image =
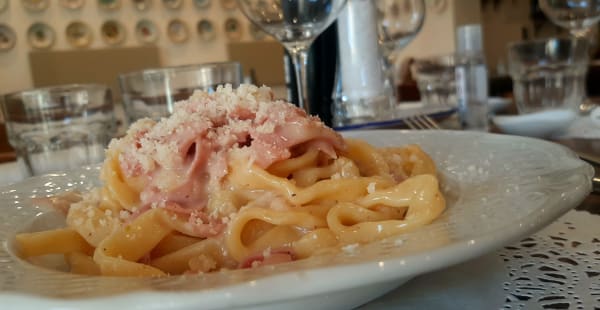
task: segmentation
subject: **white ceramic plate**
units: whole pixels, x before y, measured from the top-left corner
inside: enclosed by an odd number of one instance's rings
[[[577,113],[571,110],[564,109],[558,110],[549,110],[526,114],[512,115],[502,115],[493,117],[492,119],[496,126],[504,133],[510,134],[544,138],[559,134],[570,126],[577,117]]]
[[[11,241],[16,231],[54,226],[56,219],[51,212],[31,204],[30,197],[49,195],[74,188],[87,189],[97,182],[97,167],[29,179],[19,184],[0,189],[1,212],[0,217],[0,297],[3,309],[196,309],[349,309],[379,296],[417,275],[470,259],[515,241],[541,228],[581,202],[590,191],[593,169],[564,147],[546,141],[521,137],[470,132],[381,130],[347,132],[348,136],[362,138],[376,145],[399,145],[417,142],[434,158],[439,168],[449,208],[433,223],[411,233],[346,250],[332,256],[318,257],[285,264],[191,276],[176,276],[157,279],[78,276],[39,268],[22,261],[15,254]]]
[[[142,43],[146,44],[150,44],[155,43],[158,39],[159,34],[156,25],[151,20],[145,19],[141,19],[143,20],[138,21],[135,27],[135,34],[138,40]]]
[[[446,118],[456,112],[456,107],[444,105],[425,104],[421,102],[416,101],[414,102],[403,102],[396,105],[395,114],[394,118],[389,120],[379,121],[341,126],[335,127],[335,129],[340,131],[362,129],[398,128],[406,125],[404,121],[406,118],[417,115],[426,115],[435,120]]]
[[[188,41],[190,36],[190,31],[188,25],[181,19],[177,18],[170,20],[167,26],[167,35],[172,42],[179,44],[184,43]]]
[[[183,3],[183,0],[162,0],[163,4],[163,6],[169,9],[176,10],[181,8]]]
[[[211,4],[211,0],[193,0],[194,5],[199,9],[207,9]]]
[[[214,39],[215,39],[216,35],[214,24],[210,20],[206,19],[200,19],[196,25],[196,31],[198,35],[201,39],[203,41],[210,41]]]
[[[488,105],[490,112],[494,113],[503,111],[504,110],[508,108],[512,102],[510,99],[501,97],[489,97],[488,100]]]
[[[106,44],[111,45],[121,45],[125,40],[127,33],[123,24],[117,20],[112,19],[104,22],[100,28],[100,34],[102,38]]]
[[[152,4],[150,0],[134,0],[132,4],[133,4],[134,8],[139,11],[145,11],[149,10]]]
[[[40,22],[36,22],[29,27],[27,31],[27,39],[31,47],[38,49],[46,49],[50,48],[54,44],[56,35],[54,29],[46,23]]]
[[[21,0],[22,4],[26,10],[30,11],[31,12],[39,12],[43,11],[47,9],[49,5],[49,1],[47,0]]]
[[[85,4],[85,0],[61,0],[61,2],[60,2],[63,7],[72,10],[77,10],[81,9],[84,5]]]
[[[79,21],[75,21],[68,24],[65,30],[65,35],[69,44],[75,47],[82,48],[88,47],[92,43],[93,39],[93,33],[91,27],[87,24],[83,22]]]
[[[237,41],[241,39],[243,33],[242,32],[242,28],[241,24],[238,19],[234,17],[230,17],[225,20],[224,25],[223,23],[226,36],[229,40],[233,41]]]
[[[126,37],[126,32],[125,28],[122,23],[117,20],[108,20],[102,24],[100,30],[101,36],[105,43],[112,46],[121,44],[125,41]]]
[[[10,26],[0,23],[0,52],[8,51],[14,48],[17,39],[15,31]]]
[[[108,11],[114,11],[120,9],[121,5],[121,0],[97,0],[98,2],[98,6],[102,9]]]

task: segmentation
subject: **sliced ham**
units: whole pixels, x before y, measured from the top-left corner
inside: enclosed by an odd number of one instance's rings
[[[264,169],[275,162],[290,158],[294,147],[303,144],[315,147],[334,158],[337,151],[346,148],[340,135],[324,125],[318,118],[309,116],[302,110],[286,102],[273,99],[273,94],[269,88],[243,85],[234,91],[231,86],[219,87],[215,93],[197,92],[187,100],[176,103],[173,114],[156,122],[147,119],[138,121],[125,137],[111,144],[109,148],[116,148],[120,155],[119,160],[123,175],[127,178],[136,178],[137,184],[142,184],[141,201],[142,205],[167,205],[172,202],[184,209],[201,210],[206,206],[211,191],[218,190],[222,180],[227,175],[230,153],[235,149],[242,150],[253,163]]]

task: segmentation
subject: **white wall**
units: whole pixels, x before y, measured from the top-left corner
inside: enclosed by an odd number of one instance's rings
[[[399,54],[399,62],[408,57],[418,58],[445,54],[454,52],[455,48],[454,30],[455,24],[454,17],[455,7],[454,0],[450,0],[434,1],[426,0],[426,15],[423,27],[416,37]],[[457,0],[460,1],[473,1],[471,0]],[[440,2],[439,6],[435,4]]]
[[[201,10],[196,8],[190,0],[185,0],[181,9],[177,10],[171,10],[164,8],[160,0],[152,0],[152,6],[149,10],[142,12],[137,11],[130,0],[121,0],[122,4],[120,9],[114,12],[108,12],[98,9],[96,0],[86,0],[83,8],[77,11],[72,11],[64,8],[60,5],[59,0],[50,0],[50,5],[48,9],[42,12],[36,13],[29,12],[24,9],[19,0],[9,0],[9,8],[0,14],[0,23],[8,25],[13,28],[17,35],[17,45],[9,52],[0,52],[0,94],[30,88],[32,83],[28,61],[28,52],[32,50],[26,39],[26,33],[29,26],[33,23],[39,21],[44,22],[52,26],[56,33],[56,40],[52,50],[76,49],[69,45],[64,34],[65,27],[71,22],[76,20],[85,21],[94,31],[94,41],[88,48],[108,48],[100,36],[100,28],[103,22],[109,19],[115,19],[119,21],[125,26],[127,33],[126,41],[121,45],[127,47],[140,45],[134,34],[134,28],[137,21],[143,18],[152,19],[159,29],[160,34],[157,44],[161,49],[161,56],[163,64],[167,66],[194,63],[222,61],[227,60],[226,41],[223,22],[229,16],[238,18],[242,26],[243,35],[242,40],[252,40],[249,31],[249,23],[238,9],[231,11],[223,9],[218,0],[211,0],[211,6],[207,9]],[[191,34],[190,40],[180,45],[175,44],[170,42],[166,35],[166,28],[168,23],[171,18],[179,18],[188,23]],[[208,18],[215,24],[217,35],[215,40],[208,42],[204,42],[196,35],[195,28],[197,21],[203,18]]]

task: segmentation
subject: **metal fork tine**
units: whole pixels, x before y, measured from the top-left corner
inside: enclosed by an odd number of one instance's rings
[[[436,122],[430,117],[426,115],[422,115],[422,120],[429,125],[428,128],[433,129],[440,129],[440,128]]]
[[[416,130],[436,129],[440,129],[440,128],[435,121],[428,116],[426,115],[413,115],[415,116],[408,117],[404,119],[404,123],[411,129]]]
[[[425,121],[421,115],[417,115],[413,118],[419,123],[420,127],[420,129],[428,129],[430,128],[429,124]]]
[[[420,129],[418,125],[411,117],[408,117],[404,119],[404,123],[411,129],[413,130],[417,130]]]

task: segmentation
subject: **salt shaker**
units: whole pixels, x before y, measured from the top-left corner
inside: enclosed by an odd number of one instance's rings
[[[335,127],[386,120],[394,117],[395,98],[391,81],[385,74],[382,51],[378,43],[376,23],[376,9],[372,0],[348,0],[346,7],[342,10],[337,20],[338,40],[338,71],[336,77],[336,89],[334,90],[333,123]]]
[[[481,26],[477,24],[460,26],[457,30],[457,54],[456,81],[459,116],[462,128],[467,130],[488,131],[489,127],[488,122],[488,83],[487,68],[483,52],[482,35]]]

